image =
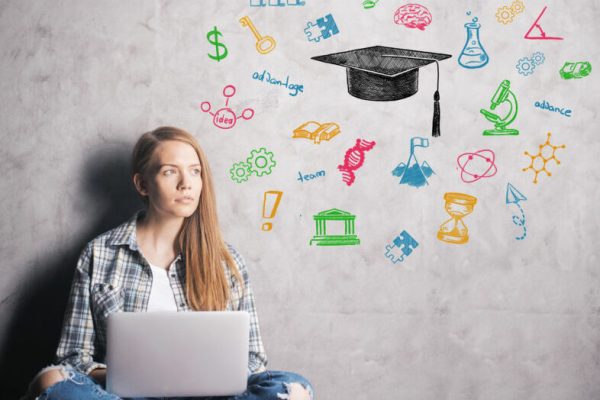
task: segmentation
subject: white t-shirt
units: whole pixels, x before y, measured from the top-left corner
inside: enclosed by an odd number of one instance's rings
[[[148,312],[155,311],[177,311],[177,307],[173,291],[170,285],[168,274],[168,270],[150,264],[153,277],[151,290],[147,310]]]

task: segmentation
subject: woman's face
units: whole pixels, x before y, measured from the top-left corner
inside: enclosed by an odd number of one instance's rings
[[[157,147],[152,156],[148,170],[142,178],[143,182],[135,183],[141,195],[147,195],[149,200],[149,207],[160,214],[179,217],[189,217],[197,209],[202,188],[201,167],[197,153],[191,145],[178,141],[171,140],[161,142]]]

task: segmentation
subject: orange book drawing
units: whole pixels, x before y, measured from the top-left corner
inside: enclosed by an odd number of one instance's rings
[[[294,129],[292,138],[304,138],[313,140],[315,144],[320,144],[320,142],[324,140],[328,141],[340,133],[340,128],[338,124],[331,122],[321,124],[315,121],[308,121]]]

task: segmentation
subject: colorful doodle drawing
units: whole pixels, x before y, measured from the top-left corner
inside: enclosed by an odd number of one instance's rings
[[[380,46],[374,46],[365,48],[318,56],[311,59],[346,68],[348,94],[357,98],[372,101],[389,101],[400,100],[414,95],[418,90],[418,84],[419,68],[423,67],[432,63],[436,63],[436,75],[437,79],[436,90],[433,97],[434,101],[434,109],[432,125],[432,137],[440,136],[440,125],[439,62],[451,57],[452,55]]]
[[[328,141],[340,133],[340,128],[338,124],[331,122],[321,124],[321,123],[314,121],[308,121],[294,129],[292,138],[303,138],[311,140],[316,144],[320,144],[322,140]]]
[[[463,67],[469,69],[476,69],[485,66],[489,61],[489,57],[482,45],[480,40],[479,33],[481,26],[478,22],[478,17],[474,17],[471,22],[463,24],[466,30],[466,39],[465,44],[458,59],[458,63]]]
[[[255,7],[276,6],[274,7],[295,6],[304,6],[306,3],[302,0],[287,0],[287,2],[283,0],[268,0],[268,5],[266,0],[250,0],[250,6]]]
[[[350,187],[355,182],[355,176],[354,171],[358,169],[363,165],[365,157],[365,152],[370,151],[375,146],[376,142],[374,141],[368,141],[361,139],[357,139],[355,145],[347,150],[344,157],[344,165],[338,165],[338,170],[342,172],[343,181]]]
[[[339,33],[339,30],[332,14],[328,14],[325,16],[317,19],[315,24],[311,21],[307,22],[307,26],[304,30],[306,36],[309,41],[318,42],[322,39],[320,38],[327,39],[330,37]]]
[[[272,219],[275,217],[283,192],[275,190],[270,190],[265,192],[264,192],[262,213],[262,217],[266,219]],[[271,222],[264,222],[261,227],[261,230],[266,231],[270,231],[273,226]]]
[[[409,256],[412,252],[419,244],[413,237],[404,230],[393,240],[392,244],[385,245],[385,256],[389,259],[395,264],[403,261],[405,256]],[[401,252],[398,255],[398,249]]]
[[[538,154],[533,155],[526,151],[523,154],[531,158],[531,164],[521,170],[526,171],[530,169],[535,172],[533,184],[537,184],[538,182],[537,178],[539,173],[543,171],[549,176],[553,175],[546,169],[547,161],[554,160],[558,166],[561,162],[556,158],[555,153],[557,149],[561,149],[566,148],[566,145],[553,146],[550,142],[551,132],[547,132],[547,141],[539,146]],[[545,148],[551,149],[551,156],[544,154]],[[539,158],[542,165],[540,169],[538,162],[535,166],[537,158]]]
[[[219,42],[218,36],[223,34],[218,30],[216,26],[215,26],[212,31],[209,31],[206,36],[209,43],[215,46],[215,55],[208,54],[209,58],[210,58],[219,62],[227,56],[228,52],[227,48],[224,44]]]
[[[592,67],[589,62],[585,61],[586,62],[565,62],[559,73],[562,79],[579,79],[587,76],[592,72]]]
[[[463,244],[468,242],[469,237],[467,228],[462,219],[472,212],[477,201],[476,197],[461,193],[449,192],[444,195],[446,212],[452,217],[442,224],[437,234],[438,239],[445,242],[455,244]]]
[[[369,9],[373,8],[377,4],[379,0],[364,0],[362,3],[364,9]]]
[[[526,237],[527,231],[525,224],[526,222],[524,211],[519,203],[523,201],[528,199],[512,185],[508,182],[506,192],[506,205],[515,204],[518,208],[521,215],[520,217],[515,215],[512,216],[512,220],[515,225],[522,228],[523,232],[521,236],[515,237],[516,240],[522,240]]]
[[[243,16],[239,21],[243,27],[248,27],[252,32],[256,40],[255,46],[257,51],[261,54],[266,54],[272,51],[276,46],[276,42],[273,37],[269,36],[261,36],[248,16]]]
[[[399,182],[401,184],[406,184],[418,188],[428,184],[427,178],[431,176],[434,172],[425,160],[420,166],[415,154],[415,147],[429,147],[429,139],[418,137],[412,137],[410,143],[410,154],[406,164],[402,162],[392,171],[392,175],[401,178]]]
[[[488,178],[494,176],[497,172],[497,168],[495,164],[495,153],[489,149],[483,149],[475,152],[467,152],[462,154],[457,157],[457,163],[461,172],[461,180],[466,183],[472,183],[484,178]],[[468,165],[476,159],[485,163],[482,167],[481,163],[476,164],[476,167],[481,167],[482,173],[472,173],[467,170]]]
[[[520,0],[516,0],[509,6],[503,6],[499,7],[496,13],[496,18],[499,23],[506,24],[513,22],[514,17],[523,12],[525,8],[524,3]]]
[[[201,103],[200,107],[203,112],[208,112],[213,118],[213,124],[217,127],[223,129],[230,129],[234,127],[238,119],[241,118],[247,120],[251,119],[254,114],[254,110],[250,108],[243,109],[241,116],[236,116],[232,109],[227,107],[230,98],[235,95],[236,89],[233,85],[226,85],[223,90],[223,94],[226,99],[225,107],[218,110],[214,113],[211,112],[211,104],[205,101]]]
[[[546,32],[542,28],[539,22],[547,8],[545,5],[544,7],[536,19],[527,32],[524,37],[525,39],[536,40],[563,40],[563,37],[557,37],[547,36]],[[531,35],[532,31],[536,28],[540,31],[539,35]]]
[[[517,135],[520,133],[517,129],[507,128],[507,126],[513,122],[517,116],[518,112],[518,103],[516,97],[510,89],[510,81],[504,80],[499,86],[490,101],[491,103],[490,109],[493,110],[504,102],[508,103],[510,107],[509,112],[503,117],[485,109],[480,110],[481,114],[489,121],[493,123],[495,127],[494,129],[484,130],[483,135],[486,136],[494,136]]]
[[[277,165],[273,153],[268,151],[264,146],[258,149],[253,149],[245,161],[236,162],[229,171],[231,179],[238,183],[246,182],[252,174],[262,177],[264,175],[268,175],[272,173],[272,169]]]
[[[416,28],[423,31],[432,21],[432,15],[426,7],[419,4],[407,4],[400,7],[395,11],[394,18],[394,22],[399,25],[403,25],[408,28]]]
[[[360,240],[355,233],[355,222],[356,216],[348,212],[335,208],[323,211],[313,216],[316,226],[316,232],[312,239],[310,240],[309,245],[315,244],[319,246],[331,246],[352,245],[356,245],[360,244]],[[343,221],[344,225],[344,235],[328,234],[327,231],[327,221],[332,222]]]
[[[535,52],[531,57],[524,57],[518,60],[516,67],[517,71],[522,75],[525,76],[533,74],[535,67],[544,63],[545,57],[543,53],[539,52]]]

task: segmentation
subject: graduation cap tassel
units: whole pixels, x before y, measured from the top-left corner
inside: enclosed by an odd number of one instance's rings
[[[438,137],[441,135],[440,128],[440,106],[439,102],[440,98],[439,91],[439,62],[435,59],[436,67],[436,71],[437,79],[436,90],[434,94],[434,111],[433,115],[432,134],[433,137]]]
[[[426,57],[420,57],[404,55],[384,54],[380,57],[392,57],[404,59],[414,59],[418,60],[431,61],[435,62],[436,66],[436,90],[434,94],[434,108],[432,128],[432,137],[438,137],[441,135],[440,126],[440,106],[439,101],[440,97],[439,92],[439,63],[436,58]]]
[[[433,117],[432,136],[435,137],[439,137],[441,133],[440,130],[440,106],[439,101],[440,97],[439,95],[439,91],[436,90],[435,94],[434,95],[434,112]]]

